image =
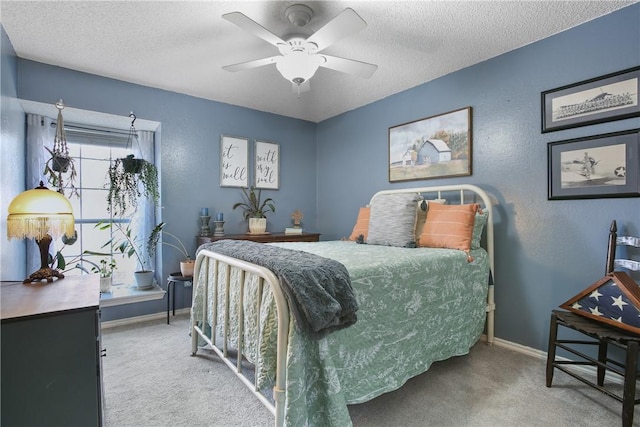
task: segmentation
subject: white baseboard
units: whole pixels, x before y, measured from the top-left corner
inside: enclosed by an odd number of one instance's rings
[[[523,354],[542,360],[546,363],[548,353],[544,351],[538,350],[533,348],[494,337],[494,344],[517,352]],[[596,368],[592,366],[574,366],[572,367],[578,374],[590,376],[595,379],[596,377]],[[623,384],[623,378],[615,373],[611,375],[607,375],[607,381],[618,384]],[[556,359],[565,361],[569,359],[560,356],[556,356]],[[483,333],[481,340],[486,342],[487,338]]]
[[[104,329],[133,324],[154,320],[162,319],[166,319],[167,313],[163,311],[163,312],[154,313],[146,315],[139,316],[120,319],[101,322],[101,327]],[[187,308],[177,309],[176,311],[176,315],[186,314],[190,313],[190,309],[188,306]]]

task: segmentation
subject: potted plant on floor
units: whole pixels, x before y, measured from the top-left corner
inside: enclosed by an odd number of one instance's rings
[[[169,246],[179,251],[184,257],[180,262],[180,270],[183,277],[192,276],[195,262],[195,260],[192,260],[186,247],[177,236],[163,229],[166,223],[162,222],[157,225],[153,230],[150,237],[155,243],[152,247],[156,247],[161,235],[166,235],[175,240],[176,244],[171,243],[163,240],[162,244]]]
[[[261,201],[261,189],[257,190],[252,186],[248,188],[250,189],[242,188],[244,201],[233,204],[233,209],[240,208],[243,210],[243,216],[249,223],[249,232],[252,234],[264,234],[266,231],[266,215],[268,211],[275,213],[275,207],[274,202],[271,198],[267,198]]]

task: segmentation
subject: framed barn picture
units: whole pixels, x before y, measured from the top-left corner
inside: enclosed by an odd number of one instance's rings
[[[389,181],[394,182],[471,175],[472,171],[472,137],[471,133],[472,125],[472,110],[470,106],[461,109],[390,127],[388,132],[389,144]]]

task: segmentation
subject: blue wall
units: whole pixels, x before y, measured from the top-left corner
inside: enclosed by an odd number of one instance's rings
[[[249,137],[251,155],[254,138],[280,144],[281,160],[280,190],[263,190],[263,195],[274,198],[277,214],[268,216],[268,230],[282,230],[291,224],[290,214],[297,208],[304,212],[306,224],[315,224],[316,152],[314,123],[299,120],[110,79],[31,61],[18,59],[18,98],[50,104],[61,98],[72,108],[126,116],[133,110],[138,118],[161,122],[160,164],[161,178],[162,220],[167,223],[166,229],[180,238],[194,254],[196,247],[195,237],[199,232],[199,213],[201,207],[208,207],[211,214],[223,211],[225,218],[224,228],[227,234],[247,232],[247,226],[240,210],[232,211],[231,206],[242,199],[240,188],[220,187],[220,134]],[[104,309],[103,320],[163,311],[163,301]],[[179,252],[165,246],[160,279],[179,269]],[[177,286],[177,308],[188,306],[191,290]]]
[[[542,134],[540,98],[542,91],[640,65],[640,3],[535,43],[320,123],[317,130],[318,160],[318,228],[328,239],[349,235],[360,206],[366,204],[375,190],[468,182],[484,187],[495,198],[498,224],[496,230],[496,337],[540,349],[546,349],[549,311],[604,276],[608,230],[612,219],[616,219],[622,232],[640,233],[640,198],[547,201],[547,142],[562,140],[640,127],[640,118]],[[387,176],[388,164],[388,127],[467,106],[473,107],[473,176],[389,184]]]
[[[306,226],[322,233],[325,240],[349,235],[359,207],[367,203],[372,194],[381,189],[472,182],[491,192],[496,204],[496,303],[496,337],[546,350],[549,311],[600,278],[604,271],[607,234],[611,219],[617,219],[621,232],[640,233],[640,198],[547,201],[547,142],[640,127],[638,118],[544,134],[540,132],[540,92],[640,64],[640,3],[581,26],[317,124],[282,117],[18,59],[18,97],[48,103],[61,98],[71,107],[126,116],[131,109],[141,118],[161,122],[161,152],[163,216],[170,230],[187,241],[198,233],[198,208],[224,209],[227,233],[245,231],[240,213],[230,211],[230,206],[239,199],[238,189],[219,188],[219,135],[223,133],[281,143],[282,170],[280,191],[268,192],[276,200],[278,211],[268,225],[276,230],[288,225],[290,212],[299,207],[304,213]],[[473,108],[473,176],[389,184],[387,174],[388,162],[387,131],[392,126],[468,106]],[[163,267],[165,275],[177,262],[177,254],[165,250]],[[163,301],[146,305],[147,312],[163,311]],[[188,304],[188,293],[178,297],[178,307]],[[113,316],[132,315],[128,310]]]

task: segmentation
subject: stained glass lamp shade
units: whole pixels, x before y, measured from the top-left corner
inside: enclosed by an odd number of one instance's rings
[[[50,190],[44,186],[42,181],[37,188],[23,192],[14,198],[8,207],[7,228],[7,237],[20,239],[29,238],[34,238],[40,249],[41,267],[22,282],[25,283],[38,282],[44,280],[51,283],[54,277],[61,278],[65,276],[59,271],[48,266],[49,247],[52,239],[66,235],[70,236],[74,234],[74,221],[73,209],[68,199],[58,192]]]

